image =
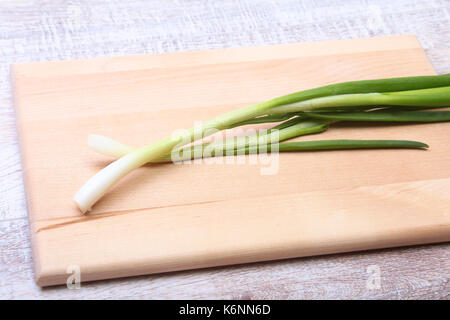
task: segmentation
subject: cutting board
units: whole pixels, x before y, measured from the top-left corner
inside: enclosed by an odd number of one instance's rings
[[[450,123],[405,125],[345,123],[333,126],[327,133],[303,137],[299,140],[344,138],[357,139],[407,139],[423,141],[431,145],[429,150],[371,150],[292,153],[279,155],[275,174],[261,174],[269,162],[253,161],[249,157],[227,158],[225,163],[160,164],[143,166],[123,179],[100,201],[88,215],[82,216],[72,201],[73,196],[86,180],[112,160],[87,148],[86,137],[91,132],[111,137],[128,144],[140,146],[172,134],[175,129],[192,127],[196,121],[203,121],[230,110],[296,91],[342,81],[435,74],[422,49],[414,36],[394,36],[376,38],[231,49],[81,60],[16,64],[12,70],[37,285],[44,286],[64,283],[78,269],[83,281],[341,252],[446,241],[450,240]]]

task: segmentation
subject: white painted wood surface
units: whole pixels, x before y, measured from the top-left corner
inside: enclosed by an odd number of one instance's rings
[[[55,299],[104,298],[291,298],[344,298],[449,299],[450,252],[448,244],[443,244],[289,260],[105,281],[83,284],[80,290],[69,290],[64,287],[41,289],[34,284],[32,274],[31,251],[23,190],[22,175],[9,77],[10,63],[192,50],[352,38],[396,34],[416,34],[437,72],[450,73],[450,4],[449,0],[343,1],[154,1],[57,1],[7,0],[0,3],[0,298],[51,298]],[[380,288],[368,285],[379,270]]]

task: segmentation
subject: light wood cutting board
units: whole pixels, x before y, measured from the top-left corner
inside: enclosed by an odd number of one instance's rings
[[[72,201],[73,195],[84,182],[111,160],[88,149],[86,139],[88,133],[98,133],[138,146],[169,135],[176,129],[192,127],[195,121],[205,120],[229,110],[299,90],[342,81],[390,77],[435,74],[414,35],[274,46],[71,61],[14,64],[12,72],[14,85],[37,283],[42,286],[65,283],[68,276],[79,267],[83,281],[231,264],[443,241],[450,241],[450,124],[375,125],[343,124],[334,126],[324,134],[303,137],[302,140],[342,138],[359,139],[407,139],[423,141],[431,145],[430,150],[381,150],[308,152],[279,155],[277,175],[261,175],[262,164],[250,164],[248,157],[240,164],[148,165],[127,176],[85,216],[81,216]]]

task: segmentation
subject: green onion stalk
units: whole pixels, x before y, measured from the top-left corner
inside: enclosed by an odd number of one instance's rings
[[[230,147],[223,149],[219,146],[218,150],[215,147],[211,153],[205,154],[203,151],[207,149],[208,145],[204,145],[180,149],[181,155],[177,161],[182,161],[193,160],[199,158],[223,156],[224,155],[245,155],[272,151],[281,152],[315,151],[326,150],[359,149],[399,148],[418,149],[425,149],[429,147],[427,144],[421,142],[408,140],[361,140],[340,139],[336,140],[329,140],[307,141],[263,144],[264,150],[260,148],[261,144],[257,143],[253,144],[250,143],[243,146],[235,145],[232,149]],[[112,148],[116,150],[115,145],[121,148],[121,144],[118,142],[102,136],[92,135],[92,139],[98,139],[97,142],[101,142],[104,139],[108,139],[108,143],[113,143]],[[152,163],[160,163],[173,162],[173,159],[169,154],[158,159],[152,161]],[[107,155],[114,156],[112,152],[105,153],[95,146],[92,146],[94,150]],[[197,150],[202,152],[197,158]]]
[[[172,150],[172,152],[149,162],[153,163],[172,162],[190,160],[207,157],[238,154],[254,146],[270,144],[309,134],[318,133],[327,130],[328,124],[335,121],[329,120],[303,120],[300,118],[292,119],[274,127],[269,130],[257,133],[252,135],[230,139],[223,141],[204,143]],[[99,135],[92,134],[88,136],[88,143],[89,147],[101,154],[117,158],[121,157],[137,149],[136,147],[126,145],[110,138]]]
[[[289,113],[328,108],[379,106],[432,107],[444,107],[450,105],[450,74],[445,75],[409,77],[373,80],[366,80],[340,83],[293,93],[264,102],[241,108],[224,114],[188,130],[184,130],[182,134],[173,135],[145,146],[131,150],[101,170],[87,181],[75,195],[74,200],[81,212],[85,213],[118,181],[133,170],[168,154],[175,148],[179,148],[183,146],[222,130],[228,129],[240,123],[253,119],[266,116],[272,117],[276,114],[283,114],[289,117]]]

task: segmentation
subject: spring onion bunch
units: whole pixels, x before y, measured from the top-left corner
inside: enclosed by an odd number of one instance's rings
[[[417,111],[421,109],[430,109],[450,106],[450,75],[409,77],[358,81],[340,83],[294,93],[232,111],[185,131],[182,135],[174,135],[142,147],[132,147],[102,136],[90,135],[88,139],[89,146],[98,152],[119,158],[100,171],[85,183],[73,198],[82,213],[87,212],[114,184],[131,171],[148,163],[170,161],[175,151],[180,155],[179,160],[194,159],[197,155],[204,156],[204,149],[216,150],[207,156],[219,156],[225,154],[246,154],[260,151],[259,145],[261,140],[272,142],[265,148],[265,152],[279,151],[284,152],[316,150],[368,148],[428,148],[426,144],[414,141],[380,140],[334,140],[291,142],[280,142],[299,136],[324,131],[332,124],[339,121],[382,121],[405,122],[437,122],[450,120],[450,111]],[[261,134],[233,139],[233,141],[214,142],[185,146],[221,130],[252,124],[280,122],[284,122]],[[279,140],[272,144],[274,136]]]

